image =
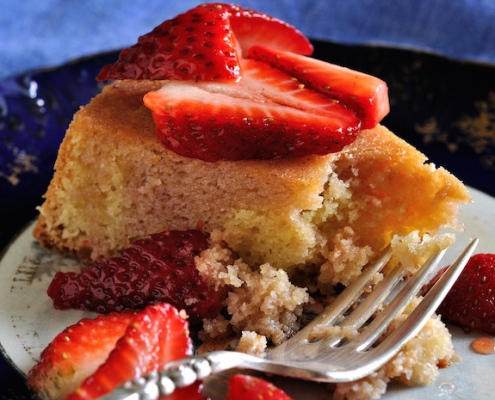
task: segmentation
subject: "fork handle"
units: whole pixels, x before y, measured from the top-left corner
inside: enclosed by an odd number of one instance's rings
[[[197,381],[202,380],[209,376],[229,369],[243,367],[255,369],[262,359],[242,353],[226,351],[216,351],[197,356],[190,357],[182,359],[169,363],[164,370],[151,372],[135,380],[128,381],[110,393],[98,399],[103,400],[156,400],[161,397],[171,394],[178,388],[185,387],[191,385]]]

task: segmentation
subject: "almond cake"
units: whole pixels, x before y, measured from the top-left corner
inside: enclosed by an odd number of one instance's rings
[[[234,342],[233,348],[262,356],[267,345],[281,343],[299,329],[304,311],[317,312],[322,308],[317,296],[332,296],[336,285],[347,285],[357,277],[365,265],[391,241],[394,254],[391,263],[400,261],[413,269],[433,251],[450,245],[454,236],[441,231],[463,229],[457,217],[459,207],[472,201],[468,191],[461,181],[444,169],[429,163],[423,154],[380,124],[362,125],[352,134],[356,137],[339,151],[268,159],[221,159],[213,162],[179,154],[157,138],[157,118],[143,99],[150,93],[160,92],[167,84],[168,77],[133,79],[125,75],[108,83],[99,95],[75,114],[60,148],[53,179],[47,191],[34,232],[35,238],[47,249],[71,255],[85,263],[117,256],[134,241],[152,233],[170,230],[202,229],[211,233],[212,246],[197,257],[196,264],[201,274],[211,280],[228,284],[233,288],[225,303],[229,315],[205,320],[201,334],[206,349],[225,347]],[[333,387],[335,399],[377,398],[385,392],[387,383],[394,378],[410,385],[431,383],[437,374],[439,364],[455,361],[455,353],[448,329],[434,316],[420,334],[383,368],[359,382]]]

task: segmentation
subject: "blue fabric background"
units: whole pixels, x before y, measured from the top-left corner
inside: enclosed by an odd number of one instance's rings
[[[295,25],[310,37],[345,43],[372,43],[423,49],[443,54],[455,58],[495,63],[495,1],[491,0],[239,0],[235,3],[270,13]],[[0,79],[32,68],[56,65],[81,56],[119,48],[133,44],[138,36],[147,32],[163,21],[205,1],[195,0],[154,0],[138,1],[104,0],[0,0]]]

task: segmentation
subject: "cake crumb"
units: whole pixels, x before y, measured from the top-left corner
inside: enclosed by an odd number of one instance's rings
[[[179,312],[179,314],[182,318],[187,320],[189,317],[187,313],[184,309],[181,309]]]
[[[241,352],[260,357],[264,357],[266,355],[267,341],[266,337],[252,331],[242,331],[236,351]]]
[[[224,245],[221,234],[220,232],[215,230],[210,233],[210,244],[209,248],[203,251],[200,255],[195,257],[195,264],[197,269],[202,277],[210,282],[214,283],[217,290],[220,285],[231,285],[237,287],[239,287],[242,283],[231,270],[230,264],[234,263],[234,258],[231,250]]]
[[[232,331],[231,327],[230,322],[221,315],[219,315],[215,318],[209,319],[203,319],[203,327],[200,333],[200,339],[202,340],[215,339],[227,337],[232,335]]]
[[[388,363],[384,366],[387,376],[408,386],[425,386],[431,384],[436,378],[439,372],[440,359],[444,363],[450,363],[456,360],[456,353],[451,339],[451,335],[444,323],[441,321],[439,316],[435,315],[428,320],[426,324],[416,336],[405,344],[397,355]],[[388,330],[394,330],[418,304],[419,298],[410,305],[404,314],[397,318]]]
[[[308,338],[309,341],[315,340],[319,340],[333,336],[338,337],[344,338],[350,340],[355,339],[359,333],[354,327],[350,326],[327,326],[320,324],[313,327]]]
[[[386,376],[384,369],[380,369],[359,381],[344,383],[337,383],[332,400],[373,400],[378,399],[386,392],[387,386],[390,381],[390,378]]]
[[[300,327],[300,318],[302,314],[304,305],[311,300],[306,288],[300,288],[291,283],[288,273],[284,270],[274,268],[268,263],[253,269],[241,259],[237,259],[232,262],[232,252],[221,245],[221,235],[215,233],[212,237],[213,245],[196,258],[196,266],[202,276],[213,281],[218,285],[230,285],[232,289],[225,300],[230,319],[205,320],[205,326],[202,332],[204,340],[213,339],[226,332],[227,321],[235,332],[251,331],[263,336],[277,346],[297,332]]]
[[[368,246],[361,247],[355,244],[358,242],[357,235],[351,227],[344,227],[332,240],[333,244],[333,248],[330,252],[325,263],[321,267],[320,275],[318,279],[320,283],[328,283],[335,284],[340,283],[347,285],[358,277],[364,266],[369,263],[374,255],[372,249]]]
[[[449,364],[458,360],[448,329],[436,314],[428,320],[426,324],[418,334],[404,345],[397,355],[392,358],[387,364],[368,376],[355,382],[336,383],[333,400],[359,400],[378,399],[385,393],[388,383],[393,380],[408,386],[425,386],[431,384],[438,376],[440,364],[445,362]],[[388,336],[402,322],[406,319],[408,314],[416,307],[421,299],[417,297],[400,316],[396,317],[385,333],[383,337]]]
[[[243,282],[242,286],[234,289],[229,294],[227,300],[227,308],[231,318],[231,323],[237,332],[246,330],[255,331],[267,337],[273,344],[278,345],[296,333],[300,327],[299,318],[302,314],[304,304],[310,300],[306,289],[294,286],[290,281],[286,271],[274,268],[267,264],[260,265],[259,271],[253,271],[245,264],[237,262],[238,276]]]
[[[438,234],[434,236],[430,236],[429,234],[420,235],[418,231],[414,231],[405,236],[401,236],[395,235],[391,241],[391,245],[393,252],[393,258],[400,261],[402,265],[412,272],[420,265],[425,262],[427,257],[431,255],[434,251],[438,251],[446,248],[450,246],[454,243],[455,239],[454,235],[449,233]]]

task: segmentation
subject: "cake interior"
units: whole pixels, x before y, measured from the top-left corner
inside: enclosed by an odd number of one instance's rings
[[[40,218],[33,235],[47,248],[74,255],[85,262],[114,256],[136,239],[149,234],[171,229],[188,229],[201,227],[208,231],[220,230],[227,245],[251,266],[269,262],[273,267],[288,270],[322,264],[320,282],[347,284],[370,258],[396,235],[405,236],[417,230],[419,236],[436,234],[442,226],[459,227],[456,217],[459,205],[470,201],[470,196],[461,182],[445,170],[427,163],[424,155],[382,126],[361,132],[357,140],[341,152],[328,155],[285,160],[221,162],[211,163],[183,157],[163,148],[156,140],[151,112],[142,103],[143,94],[160,87],[160,81],[119,81],[111,85],[76,114],[63,141],[55,167],[56,172],[40,209]]]

